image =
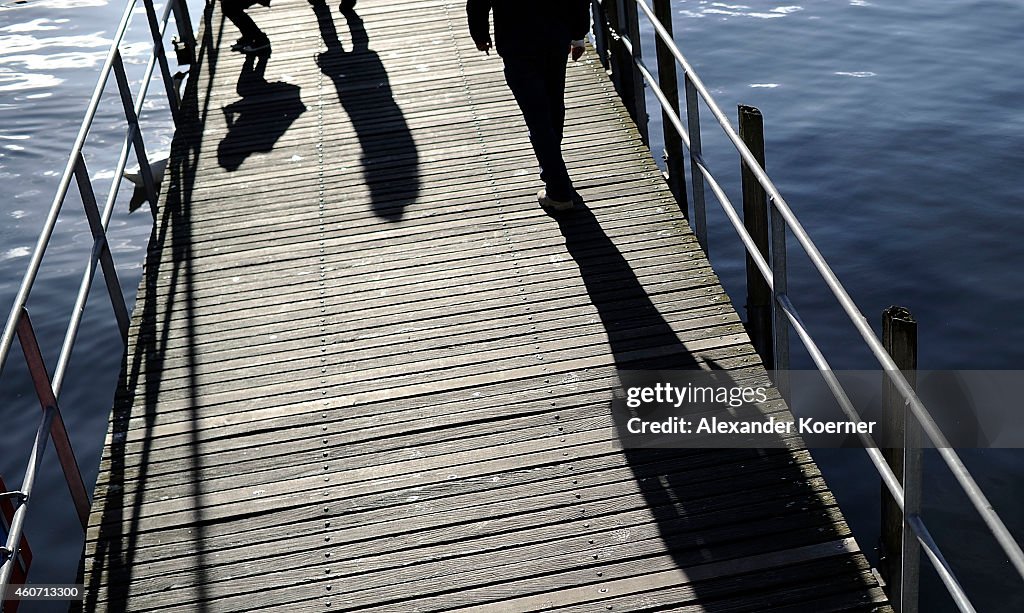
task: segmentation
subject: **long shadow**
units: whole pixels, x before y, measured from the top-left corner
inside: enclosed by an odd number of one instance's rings
[[[325,0],[310,0],[317,19],[326,50],[317,56],[318,67],[333,83],[340,102],[355,130],[362,153],[361,160],[364,180],[370,192],[372,210],[380,218],[394,222],[402,219],[406,209],[416,201],[420,191],[419,158],[416,145],[402,111],[394,100],[388,74],[379,56],[369,45],[369,37],[362,20],[353,8],[342,9],[351,35],[351,49],[346,51],[341,42],[330,10]]]
[[[281,81],[269,82],[264,78],[270,54],[246,56],[235,90],[241,99],[225,106],[223,110],[228,128],[228,132],[218,145],[218,159],[220,166],[229,171],[237,170],[251,154],[259,152],[264,153],[272,151],[278,140],[307,109],[301,100],[301,91],[298,86]]]
[[[96,549],[85,587],[85,600],[73,603],[70,610],[122,612],[131,609],[131,588],[138,558],[137,549],[142,528],[144,497],[149,481],[149,467],[165,356],[183,343],[189,382],[187,432],[192,459],[187,469],[190,483],[181,489],[182,508],[193,511],[191,518],[174,524],[166,523],[160,529],[188,529],[189,542],[178,546],[182,552],[188,551],[186,563],[192,572],[194,611],[208,611],[207,577],[208,557],[205,548],[205,523],[202,510],[202,455],[198,438],[199,384],[196,376],[195,331],[195,305],[191,251],[192,237],[191,202],[209,110],[211,79],[206,80],[207,92],[199,92],[200,70],[214,75],[218,66],[219,42],[224,38],[224,20],[211,1],[202,14],[195,67],[182,100],[155,223],[146,258],[144,281],[133,316],[136,342],[130,356],[126,352],[112,416],[108,452],[108,481],[104,490]],[[184,313],[186,341],[170,339],[171,320],[175,312]],[[175,289],[168,296],[157,287],[167,282]],[[105,589],[105,601],[99,601],[100,591]],[[141,435],[128,432],[141,428]]]
[[[775,439],[763,448],[706,449],[671,447],[635,447],[636,439],[627,433],[623,402],[613,408],[613,418],[625,458],[676,568],[685,568],[843,538],[829,520],[827,499],[817,496],[823,484],[806,478],[796,455]],[[568,251],[577,264],[591,300],[606,331],[616,367],[620,371],[712,370],[718,385],[733,386],[744,383],[734,379],[728,351],[702,351],[700,357],[691,353],[659,312],[629,264],[587,206],[556,217]],[[727,575],[691,585],[704,611],[741,610],[726,601],[737,592],[736,580]],[[747,575],[742,591],[761,590],[764,603],[787,604],[785,594],[772,601],[775,590],[784,591],[794,577],[768,572],[756,577]],[[793,567],[808,573],[840,573],[838,562],[814,571],[814,564]],[[857,584],[848,580],[845,589],[855,589]]]

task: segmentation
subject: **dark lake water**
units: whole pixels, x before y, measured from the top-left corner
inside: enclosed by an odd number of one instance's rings
[[[745,4],[676,0],[675,25],[679,44],[728,113],[739,103],[756,105],[765,113],[768,170],[855,300],[876,327],[881,310],[892,303],[909,307],[920,322],[920,366],[931,369],[1018,369],[1024,360],[1024,194],[1019,173],[1024,167],[1024,118],[1019,111],[1024,84],[1023,2],[987,0],[818,1],[801,4],[755,0]],[[0,309],[5,315],[29,260],[123,4],[118,0],[0,0]],[[941,466],[928,461],[925,515],[980,611],[1024,611],[1024,589]],[[87,483],[94,481],[122,349],[101,287],[96,287],[61,402]],[[47,358],[53,365],[92,238],[73,190],[29,305]],[[50,463],[40,482],[27,532],[38,554],[32,570],[35,582],[73,580],[82,541],[58,468]],[[851,326],[807,264],[794,254],[790,292],[835,368],[863,369],[874,366]],[[823,450],[815,452],[864,549],[872,549],[877,538],[878,478],[860,450]],[[37,421],[38,407],[15,351],[0,381],[0,472],[10,485],[18,484]],[[1024,535],[1024,453],[1016,450],[965,451],[965,460],[1013,531]],[[121,201],[111,224],[111,240],[123,288],[130,299],[137,284],[149,228],[148,210],[129,214]],[[116,98],[108,95],[89,139],[88,162],[99,187],[109,185],[122,131]],[[712,261],[739,307],[743,304],[743,258],[734,234],[709,198]],[[710,121],[704,132],[706,158],[726,185],[738,186],[738,161]],[[140,21],[122,50],[133,79],[139,79],[148,50]],[[166,150],[172,133],[156,101],[146,128],[147,145],[154,154]],[[926,578],[924,611],[949,611],[940,586]],[[794,367],[811,367],[810,359],[797,351]],[[159,101],[161,90],[155,85],[150,100]],[[644,50],[653,65],[653,47]]]

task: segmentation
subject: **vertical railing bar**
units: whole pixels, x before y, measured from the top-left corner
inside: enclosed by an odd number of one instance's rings
[[[904,435],[903,480],[904,502],[903,510],[904,522],[901,551],[902,568],[901,585],[901,606],[900,613],[917,613],[919,609],[920,575],[920,560],[921,546],[905,518],[920,515],[922,498],[922,437],[917,421],[905,405],[906,417]]]
[[[50,434],[83,530],[87,527],[91,503],[65,426],[59,408],[31,322],[27,309],[23,309],[18,324],[18,337],[39,399],[44,412],[48,407],[53,409],[54,413]]]
[[[699,103],[696,90],[688,72],[684,71],[684,85],[686,105],[686,116],[688,129],[689,143],[691,182],[694,209],[693,216],[694,230],[700,245],[706,254],[708,254],[707,227],[705,201],[704,179],[698,167],[698,161],[702,156],[701,132],[699,114]]]
[[[20,490],[23,496],[20,505],[16,509],[9,528],[6,546],[11,553],[10,558],[0,566],[0,595],[9,583],[20,552],[25,519],[37,475],[41,466],[43,457],[56,412],[54,407],[44,407],[43,414],[36,432],[29,459]]]
[[[791,402],[789,371],[791,367],[790,358],[789,321],[779,304],[779,297],[788,294],[788,271],[786,237],[787,227],[784,219],[774,205],[774,199],[768,197],[771,267],[773,286],[772,314],[773,320],[773,340],[775,360],[775,384],[786,403]]]
[[[122,60],[119,55],[114,64],[114,71],[120,93],[125,115],[129,128],[140,169],[140,174],[151,206],[156,207],[158,192],[146,149],[142,136],[138,115],[135,108],[129,84]]]
[[[164,48],[162,28],[160,26],[160,21],[156,13],[153,0],[143,0],[154,45],[154,53],[158,60],[164,83],[166,93],[174,121],[177,122],[180,103],[169,66]]]

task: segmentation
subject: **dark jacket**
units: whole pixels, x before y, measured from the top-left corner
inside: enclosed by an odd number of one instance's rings
[[[571,41],[585,38],[590,28],[590,0],[467,0],[467,10],[470,32],[474,41],[479,44],[490,42],[489,14],[493,7],[496,50],[502,56],[538,56],[556,53],[567,53]]]

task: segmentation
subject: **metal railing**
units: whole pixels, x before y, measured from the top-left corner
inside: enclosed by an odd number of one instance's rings
[[[688,218],[681,151],[673,151],[676,142],[688,150],[693,207],[692,224],[700,244],[707,252],[707,219],[705,211],[705,187],[709,187],[741,241],[751,262],[771,291],[774,367],[781,380],[775,382],[784,396],[788,398],[788,383],[783,377],[790,365],[788,330],[794,331],[849,420],[860,423],[859,415],[787,292],[787,236],[791,233],[878,363],[909,413],[904,435],[903,480],[898,479],[873,441],[866,434],[860,436],[871,461],[904,517],[899,575],[890,585],[893,604],[904,613],[918,611],[919,555],[922,550],[961,612],[976,611],[921,516],[921,432],[930,441],[1020,577],[1024,580],[1024,553],[888,352],[770,178],[675,43],[671,23],[671,0],[653,0],[653,8],[644,0],[593,0],[596,42],[602,63],[611,70],[612,78],[643,139],[647,142],[645,85],[654,94],[663,111],[669,182]],[[750,233],[702,155],[700,112],[701,100],[738,153],[742,166],[768,195],[770,248],[767,258]],[[640,33],[641,12],[653,28],[658,52],[658,78],[654,76],[642,59]],[[681,118],[676,76],[677,66],[683,70],[686,127]]]
[[[178,79],[171,73],[164,42],[166,30],[173,16],[178,36],[174,42],[180,63],[192,64],[196,42],[186,0],[167,0],[161,14],[157,12],[153,0],[141,0],[153,43],[153,50],[137,93],[133,97],[120,48],[140,1],[129,0],[119,22],[55,195],[0,339],[0,374],[6,364],[17,336],[43,412],[19,490],[0,494],[17,504],[5,544],[0,549],[0,595],[10,582],[22,542],[24,524],[47,443],[52,440],[83,531],[87,526],[91,501],[80,472],[61,414],[58,401],[97,268],[101,268],[122,340],[128,342],[129,312],[118,279],[106,235],[129,156],[134,151],[148,200],[155,220],[158,187],[149,163],[139,121],[150,83],[156,70],[160,70],[172,117],[177,120],[179,109]],[[93,238],[91,256],[87,262],[52,380],[49,375],[26,306],[73,180],[77,185]],[[101,212],[85,160],[84,149],[108,81],[113,73],[124,112],[126,131],[110,189]]]

